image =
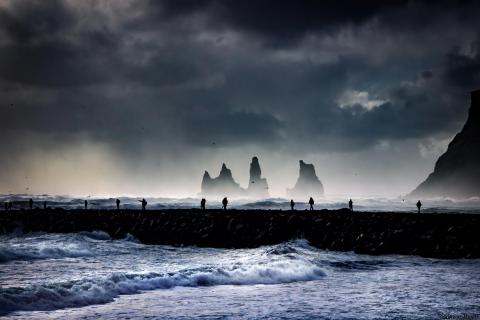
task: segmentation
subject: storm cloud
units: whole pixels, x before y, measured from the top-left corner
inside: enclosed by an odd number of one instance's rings
[[[462,126],[467,114],[469,91],[480,87],[480,6],[477,2],[379,1],[258,1],[252,2],[221,0],[181,1],[22,1],[4,1],[0,5],[0,104],[2,148],[9,155],[0,159],[0,192],[51,192],[88,193],[98,180],[112,181],[92,191],[102,193],[165,193],[168,188],[195,193],[204,168],[217,168],[222,161],[230,161],[234,169],[244,169],[252,152],[258,154],[274,173],[288,162],[293,166],[278,182],[277,192],[280,196],[289,179],[294,179],[296,159],[303,158],[314,161],[333,190],[340,192],[348,177],[328,181],[339,174],[328,159],[344,159],[344,166],[352,166],[353,158],[366,176],[385,176],[382,172],[361,162],[390,162],[390,166],[380,166],[387,172],[407,167],[415,178],[400,181],[394,192],[406,192],[424,177],[438,154],[423,159],[427,145],[437,150],[436,140],[443,145]],[[77,189],[59,183],[72,169],[88,171]],[[55,172],[52,159],[63,159],[57,174],[51,176],[50,187],[42,189],[41,171]],[[119,187],[118,180],[131,179],[133,186]],[[78,150],[94,157],[80,160]],[[173,175],[178,189],[166,183]],[[159,180],[146,182],[153,175]]]

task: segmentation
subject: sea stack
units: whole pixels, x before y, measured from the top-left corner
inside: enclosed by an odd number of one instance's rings
[[[223,163],[219,176],[215,178],[211,178],[210,174],[206,170],[204,174],[201,185],[201,194],[207,196],[238,196],[243,195],[244,191],[240,186],[233,178],[231,170],[226,167],[225,163]]]
[[[249,197],[260,198],[268,198],[269,196],[268,188],[268,184],[266,179],[261,177],[261,170],[258,159],[255,155],[252,159],[250,166],[250,175],[249,184],[247,190],[247,194]]]
[[[476,196],[480,196],[480,90],[471,92],[471,103],[468,118],[463,128],[454,138],[450,143],[446,152],[440,156],[435,165],[434,171],[429,175],[427,179],[416,188],[409,196],[413,198],[438,197],[467,198]]]
[[[300,166],[299,173],[299,177],[295,185],[292,189],[287,189],[287,195],[293,198],[308,199],[308,197],[324,197],[324,190],[323,185],[315,173],[315,169],[313,164],[308,164],[301,160],[299,162]]]

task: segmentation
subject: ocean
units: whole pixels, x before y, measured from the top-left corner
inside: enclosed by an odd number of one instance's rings
[[[480,315],[480,260],[447,260],[395,255],[377,256],[361,255],[348,252],[330,252],[312,247],[306,240],[296,239],[280,244],[250,249],[220,249],[155,245],[144,245],[130,235],[120,240],[113,240],[103,231],[70,234],[16,233],[0,235],[0,316],[9,319],[227,319],[477,319]]]
[[[115,197],[82,197],[22,194],[11,194],[9,195],[0,195],[0,213],[5,202],[11,201],[14,210],[29,209],[29,199],[34,199],[34,207],[43,208],[45,200],[49,208],[84,209],[84,201],[88,200],[88,209],[116,209]],[[417,212],[416,203],[418,199],[408,199],[400,197],[353,197],[354,209],[358,211],[368,211],[373,212],[378,211]],[[433,212],[480,213],[480,198],[474,197],[462,200],[447,198],[422,199],[422,212]],[[290,199],[282,198],[272,198],[259,200],[235,198],[229,198],[229,208],[236,209],[259,209],[290,210]],[[200,197],[178,198],[146,197],[148,204],[146,209],[187,209],[200,207]],[[315,199],[315,209],[333,209],[348,208],[349,199],[341,196],[327,196],[327,197]],[[119,197],[121,209],[141,209],[141,197]],[[206,209],[222,209],[221,198],[207,198]],[[308,208],[308,199],[295,199],[295,209],[304,210]]]
[[[251,249],[222,249],[144,245],[130,235],[121,240],[113,240],[103,231],[68,234],[24,233],[19,232],[0,235],[0,317],[18,319],[233,319],[480,319],[480,259],[446,260],[397,255],[377,256],[361,255],[350,252],[330,252],[312,247],[305,239],[294,239],[285,243]],[[2,195],[0,201],[13,201],[13,210],[28,209],[28,199],[34,198],[34,207],[42,207],[45,200],[50,208],[78,209],[84,207],[84,198],[54,196]],[[415,201],[400,198],[354,198],[354,209],[367,211],[416,211]],[[480,198],[466,200],[440,199],[423,200],[423,211],[430,212],[480,213]],[[289,209],[289,199],[273,198],[264,200],[232,199],[229,206],[234,209]],[[198,207],[200,198],[146,198],[149,203],[147,209]],[[316,200],[316,209],[336,209],[346,207],[348,199],[332,198]],[[88,208],[93,209],[115,209],[115,198],[88,198]],[[121,207],[128,209],[140,209],[139,198],[121,197]],[[221,208],[220,199],[207,199],[207,208]],[[297,201],[296,209],[303,210],[308,206],[305,202]]]

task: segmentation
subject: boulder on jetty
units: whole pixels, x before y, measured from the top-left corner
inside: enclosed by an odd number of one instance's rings
[[[434,197],[440,196],[458,198],[467,198],[476,196],[480,196],[480,90],[471,92],[471,104],[467,121],[460,133],[458,133],[450,143],[446,152],[440,156],[433,171],[424,182],[408,195],[413,198]]]
[[[241,188],[239,184],[234,181],[231,170],[226,167],[225,163],[223,163],[219,176],[215,178],[211,178],[210,174],[206,170],[204,174],[201,185],[201,194],[207,196],[240,196],[244,194],[245,190]]]
[[[261,168],[258,159],[255,155],[252,159],[250,166],[250,175],[249,184],[247,190],[247,194],[249,197],[260,198],[269,198],[268,185],[267,180],[261,176]]]
[[[287,196],[294,198],[308,199],[308,197],[324,197],[324,190],[322,182],[319,179],[316,174],[315,169],[313,164],[308,164],[301,160],[299,162],[300,167],[299,172],[299,177],[295,185],[292,189],[287,189]]]

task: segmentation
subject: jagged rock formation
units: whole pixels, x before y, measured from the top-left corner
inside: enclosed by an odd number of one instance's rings
[[[426,197],[444,196],[458,198],[466,198],[474,196],[480,196],[480,90],[476,90],[471,93],[471,104],[467,121],[460,133],[458,133],[450,143],[446,152],[436,162],[434,170],[423,183],[422,183],[408,196],[417,198]]]
[[[261,170],[258,159],[255,155],[252,159],[250,166],[250,177],[249,184],[247,189],[241,188],[239,184],[234,181],[231,170],[227,168],[223,163],[219,176],[215,178],[211,178],[210,174],[206,170],[204,174],[201,185],[201,194],[205,196],[244,196],[258,198],[265,198],[269,197],[268,186],[267,180],[261,176]]]
[[[324,193],[323,185],[319,179],[316,175],[315,170],[313,164],[308,164],[301,160],[300,159],[299,164],[300,164],[299,177],[295,185],[292,189],[287,189],[287,195],[294,198],[302,198],[308,199],[308,197],[323,197]]]
[[[240,196],[244,194],[245,190],[241,188],[239,184],[234,181],[231,170],[226,167],[225,163],[223,163],[219,176],[215,178],[211,178],[210,174],[206,170],[203,176],[201,187],[201,195],[220,196]]]
[[[247,190],[247,195],[251,197],[262,198],[268,198],[269,196],[267,180],[261,177],[261,170],[258,159],[255,155],[252,159],[250,166],[250,177],[249,184]]]

